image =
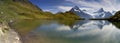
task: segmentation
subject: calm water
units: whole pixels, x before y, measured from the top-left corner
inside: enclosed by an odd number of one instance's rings
[[[57,21],[51,20],[53,21],[47,21],[41,22],[39,26],[38,26],[34,29],[33,29],[25,34],[21,36],[22,42],[27,43],[120,43],[120,29],[115,25],[110,22],[106,21],[86,21],[88,20],[80,21]],[[33,23],[35,23],[34,21]]]

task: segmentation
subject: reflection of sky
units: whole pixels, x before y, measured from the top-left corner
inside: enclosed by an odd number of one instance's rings
[[[64,37],[64,39],[73,39],[73,41],[76,40],[78,40],[79,43],[79,41],[85,43],[86,43],[90,42],[88,43],[119,43],[120,39],[119,37],[120,35],[120,30],[115,27],[115,26],[110,23],[109,23],[106,21],[90,21],[83,23],[82,21],[82,23],[78,22],[73,25],[73,26],[78,25],[79,25],[77,30],[75,31],[70,29],[72,29],[72,28],[68,26],[56,23],[46,24],[48,25],[45,24],[41,26],[36,30],[33,31],[34,33],[39,34],[44,34],[42,33],[47,34],[45,35],[49,38],[50,37],[54,38],[53,37],[55,38],[62,37],[60,38]],[[100,27],[98,26],[101,25]],[[102,30],[101,28],[102,25]],[[78,24],[80,23],[80,25]]]

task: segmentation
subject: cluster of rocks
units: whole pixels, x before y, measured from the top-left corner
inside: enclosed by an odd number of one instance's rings
[[[9,28],[8,26],[1,22],[0,25],[0,43],[21,43],[18,33],[14,31],[14,30]]]

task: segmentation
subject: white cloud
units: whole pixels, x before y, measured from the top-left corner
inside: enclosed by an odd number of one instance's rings
[[[46,9],[43,11],[45,11],[49,12],[53,10],[54,9]]]
[[[58,10],[54,9],[46,9],[43,11],[47,12],[51,12],[55,14],[56,13],[62,11],[63,12],[68,11],[73,7],[69,6],[57,6]]]
[[[116,10],[114,11],[120,10],[120,1],[118,0],[101,0],[101,2],[98,2],[94,1],[94,0],[89,2],[84,0],[65,0],[71,2],[79,6],[83,6],[95,9],[103,8],[107,11],[109,11]]]
[[[69,6],[58,6],[58,9],[65,11],[68,11],[73,7]]]
[[[42,11],[48,12],[52,12],[54,14],[58,12],[59,11],[57,11],[54,9],[46,9]]]

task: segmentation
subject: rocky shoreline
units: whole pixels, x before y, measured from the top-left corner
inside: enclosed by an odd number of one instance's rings
[[[3,43],[22,43],[20,40],[20,38],[17,32],[16,32],[4,23],[0,23],[0,42]]]

